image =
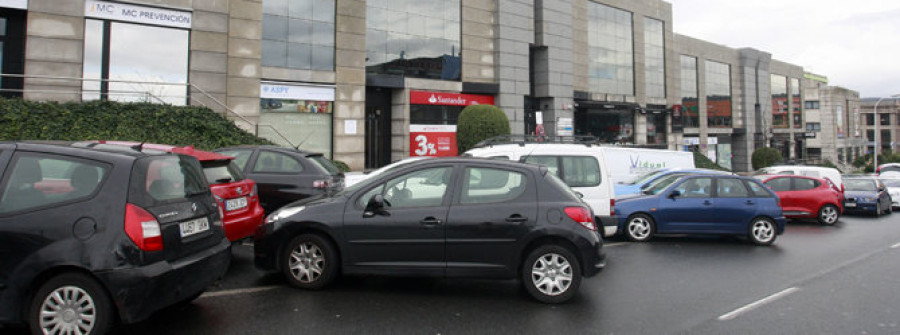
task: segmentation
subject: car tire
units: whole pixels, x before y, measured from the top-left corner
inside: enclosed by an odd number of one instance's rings
[[[532,297],[541,302],[553,304],[567,301],[573,297],[579,288],[582,277],[582,273],[579,261],[569,249],[558,245],[543,245],[531,251],[525,259],[522,268],[522,277],[524,288]]]
[[[881,216],[882,214],[882,210],[881,206],[880,201],[876,201],[874,216],[877,217]]]
[[[821,207],[818,213],[817,219],[821,224],[829,226],[834,225],[838,220],[840,216],[839,209],[835,206],[830,204],[826,204]]]
[[[281,267],[286,278],[292,286],[305,289],[320,289],[333,282],[338,272],[339,264],[336,249],[330,241],[320,235],[312,234],[302,234],[295,237],[289,242],[284,250]]]
[[[86,275],[78,273],[64,273],[47,281],[38,289],[33,297],[27,317],[30,330],[32,334],[56,333],[106,334],[115,324],[116,316],[113,305],[105,290],[98,282]]]
[[[651,239],[656,230],[655,223],[651,217],[645,214],[635,214],[627,218],[624,229],[624,234],[629,241],[636,242],[645,242]]]
[[[771,245],[775,240],[777,236],[777,229],[774,222],[771,219],[763,217],[755,217],[751,222],[749,226],[748,237],[754,244],[762,246]]]

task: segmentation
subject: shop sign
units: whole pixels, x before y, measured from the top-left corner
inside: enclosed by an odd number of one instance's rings
[[[330,86],[305,86],[271,82],[262,82],[260,90],[260,97],[264,99],[300,100],[327,101],[334,101],[335,91],[334,87]]]
[[[805,138],[816,138],[816,132],[805,132],[804,135]]]
[[[144,24],[190,29],[192,20],[192,14],[191,12],[152,7],[148,7],[122,3],[91,0],[85,0],[85,17],[121,21]]]
[[[435,105],[458,106],[464,106],[485,104],[490,105],[494,105],[494,97],[487,95],[462,94],[439,92],[415,91],[410,91],[410,104],[421,105]]]
[[[417,156],[429,156],[440,157],[457,156],[456,132],[457,128],[456,125],[410,125],[410,155],[414,157]]]
[[[0,0],[0,7],[26,10],[28,6],[28,0]]]

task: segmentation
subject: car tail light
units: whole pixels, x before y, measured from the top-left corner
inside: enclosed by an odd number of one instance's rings
[[[565,212],[571,219],[577,222],[586,228],[592,231],[596,231],[597,227],[594,221],[594,219],[589,209],[582,207],[566,207]]]
[[[324,180],[317,180],[313,182],[313,187],[319,189],[325,189],[331,187],[334,183],[332,179],[326,179]]]
[[[224,218],[224,204],[222,205],[217,205],[216,208],[218,209],[218,213],[219,215],[218,219],[213,221],[213,225],[220,226],[224,225],[223,224]]]
[[[610,216],[614,216],[615,214],[615,200],[616,199],[612,198],[610,200]]]
[[[253,198],[257,197],[258,195],[258,191],[256,183],[255,185],[254,183],[249,194],[250,197]]]
[[[163,250],[163,243],[160,225],[154,216],[142,208],[129,203],[126,207],[125,222],[125,231],[129,238],[143,251],[158,251]]]

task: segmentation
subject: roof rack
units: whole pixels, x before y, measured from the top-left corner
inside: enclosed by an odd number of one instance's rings
[[[595,137],[590,135],[566,136],[549,136],[527,135],[502,135],[498,136],[492,137],[475,144],[474,148],[488,147],[490,146],[502,144],[517,144],[521,145],[530,144],[583,144],[587,146],[596,145],[600,144],[599,140]]]

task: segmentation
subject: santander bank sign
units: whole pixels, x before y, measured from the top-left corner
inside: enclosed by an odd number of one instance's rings
[[[435,105],[458,106],[463,106],[484,104],[493,105],[494,103],[494,97],[487,95],[462,94],[439,92],[415,91],[410,91],[410,104],[423,105]]]

